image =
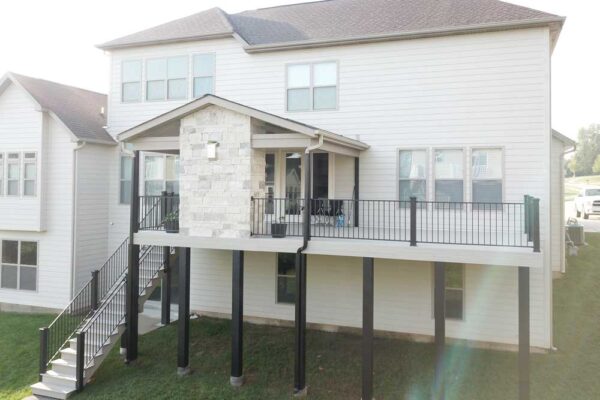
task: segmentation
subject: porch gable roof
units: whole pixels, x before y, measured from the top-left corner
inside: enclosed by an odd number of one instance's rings
[[[189,115],[202,109],[212,105],[220,107],[236,112],[240,113],[275,126],[307,136],[309,138],[316,138],[321,134],[324,140],[348,147],[360,151],[368,149],[369,145],[355,139],[350,138],[294,120],[286,118],[219,97],[211,94],[208,94],[202,97],[160,115],[142,123],[123,132],[118,135],[119,141],[128,141],[138,138],[151,135],[150,131],[155,130],[160,130],[166,126],[172,124]]]

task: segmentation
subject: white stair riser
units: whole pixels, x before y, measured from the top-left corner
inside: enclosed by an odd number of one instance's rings
[[[48,390],[47,390],[36,388],[32,386],[32,393],[37,396],[42,396],[57,399],[66,399],[72,394],[70,393],[60,393]]]
[[[76,370],[75,366],[71,366],[54,364],[52,366],[52,370],[58,373],[58,374],[62,374],[71,376],[75,376],[76,374]]]
[[[76,381],[67,378],[66,376],[62,378],[59,376],[54,376],[46,374],[45,373],[42,377],[42,382],[52,384],[56,384],[70,388],[75,389],[76,389]]]

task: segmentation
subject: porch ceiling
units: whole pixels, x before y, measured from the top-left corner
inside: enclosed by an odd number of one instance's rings
[[[136,144],[147,141],[151,138],[164,138],[165,143],[170,141],[172,146],[175,138],[179,136],[180,120],[193,113],[212,105],[223,108],[249,116],[268,129],[261,130],[266,133],[253,134],[253,148],[272,148],[266,142],[273,141],[278,143],[278,148],[305,147],[318,143],[319,136],[323,137],[324,149],[322,150],[355,154],[370,147],[365,143],[306,124],[269,113],[253,108],[213,95],[206,95],[182,106],[165,113],[127,130],[118,135],[120,141]]]

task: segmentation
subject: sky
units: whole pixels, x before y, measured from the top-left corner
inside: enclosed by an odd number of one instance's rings
[[[84,1],[79,0],[4,0],[0,27],[0,76],[9,71],[60,82],[106,93],[108,86],[108,56],[94,46],[115,38],[217,6],[231,13],[245,10],[299,2],[282,0],[171,0],[167,1],[125,0]],[[591,0],[510,0],[513,3],[568,17],[552,57],[552,124],[554,128],[571,137],[576,137],[578,129],[593,123],[600,123],[600,53],[597,48],[600,37],[600,26],[597,22],[597,17],[600,13],[600,2]]]

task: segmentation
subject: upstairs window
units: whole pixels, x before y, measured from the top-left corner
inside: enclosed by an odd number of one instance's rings
[[[142,65],[141,61],[137,60],[131,60],[122,62],[122,85],[121,89],[122,93],[122,102],[137,102],[141,101],[141,87]]]
[[[151,59],[146,61],[146,99],[150,101],[187,99],[188,58],[184,56],[175,57],[156,59]]]
[[[7,158],[7,195],[14,196],[20,196],[20,153],[8,153]]]
[[[474,149],[471,156],[472,162],[472,202],[497,203],[502,203],[503,184],[502,149]]]
[[[401,150],[399,153],[399,201],[410,201],[410,197],[416,197],[418,201],[426,201],[427,167],[427,150]]]
[[[198,98],[208,94],[214,94],[215,78],[215,69],[216,59],[215,54],[211,53],[207,54],[197,54],[193,56],[193,94],[194,98]]]
[[[29,290],[34,292],[37,288],[37,277],[38,255],[37,243],[28,241],[3,240],[1,250],[0,287],[6,289]]]
[[[296,284],[296,270],[295,263],[296,253],[277,253],[277,303],[292,304],[295,302],[296,292],[295,288]]]
[[[441,202],[463,202],[464,185],[463,182],[463,153],[462,149],[445,149],[443,150],[435,150],[435,200]]]
[[[333,110],[337,108],[337,62],[325,62],[327,63],[303,64],[289,65],[287,68],[287,111]]]
[[[36,196],[37,168],[37,158],[35,152],[25,152],[23,160],[23,192],[24,196]]]
[[[129,205],[131,200],[132,181],[132,177],[133,157],[125,155],[120,156],[120,182],[119,203],[125,205]]]

